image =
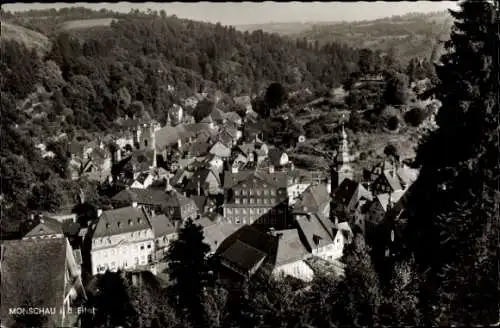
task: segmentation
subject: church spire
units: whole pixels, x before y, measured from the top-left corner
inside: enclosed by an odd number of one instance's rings
[[[341,128],[341,132],[342,140],[339,146],[337,158],[337,164],[340,165],[346,164],[350,162],[349,148],[348,144],[347,135],[344,125],[345,125],[344,120],[345,116],[343,114],[342,119]]]
[[[331,184],[331,189],[332,193],[346,178],[353,180],[353,170],[349,163],[351,162],[351,157],[349,153],[349,145],[344,125],[345,120],[343,116],[341,124],[341,133],[342,139],[339,146],[335,160],[334,166],[335,168],[332,173]]]

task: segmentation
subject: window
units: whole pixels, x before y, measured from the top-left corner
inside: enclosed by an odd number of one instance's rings
[[[234,209],[234,214],[239,214],[239,209],[237,208]]]
[[[263,191],[263,195],[266,196],[268,196],[269,192],[267,189],[264,189]]]
[[[261,195],[261,190],[259,189],[256,190],[256,195],[259,196]]]
[[[255,199],[254,198],[250,198],[250,200],[249,198],[250,204],[254,204],[255,203]]]
[[[151,244],[149,243],[148,242],[147,248],[150,249],[151,248]]]
[[[106,257],[108,256],[107,251],[104,251],[103,253],[105,258]]]
[[[252,189],[249,190],[249,195],[252,196],[254,195],[254,190]]]
[[[234,193],[235,197],[236,196],[240,195],[240,190],[235,190]]]
[[[276,192],[274,189],[270,191],[270,194],[273,196],[277,195],[276,194]]]
[[[241,193],[244,197],[245,196],[247,195],[247,190],[242,190]]]
[[[231,208],[227,208],[226,210],[227,214],[232,214],[232,209]]]
[[[250,208],[249,210],[250,214],[254,214],[254,212],[255,212],[253,208]]]
[[[245,198],[243,198],[242,201],[243,204],[247,204],[247,199]]]
[[[242,210],[242,214],[247,214],[247,209],[243,208]]]
[[[240,199],[239,198],[235,198],[235,204],[240,204]]]
[[[140,250],[144,250],[144,245],[142,244],[141,243]]]

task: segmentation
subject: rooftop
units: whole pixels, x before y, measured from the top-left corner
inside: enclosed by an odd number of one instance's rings
[[[105,237],[115,235],[127,233],[141,230],[150,229],[151,225],[148,217],[145,211],[140,207],[126,207],[122,208],[104,211],[99,219],[94,232],[93,238]]]

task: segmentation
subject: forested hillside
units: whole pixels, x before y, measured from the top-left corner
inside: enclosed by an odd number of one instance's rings
[[[451,16],[446,12],[437,12],[428,14],[413,13],[402,16],[396,16],[369,21],[333,23],[312,23],[266,24],[237,27],[243,30],[253,30],[260,29],[270,32],[274,32],[293,37],[306,39],[312,43],[317,42],[321,45],[330,42],[341,42],[357,48],[368,48],[385,52],[390,52],[407,64],[411,58],[418,57],[422,59],[438,59],[443,49],[442,45],[438,41],[448,39],[452,22]]]
[[[332,42],[316,49],[306,43],[291,41],[259,31],[251,33],[238,32],[232,27],[195,22],[168,16],[163,12],[116,14],[104,11],[94,12],[82,8],[57,11],[28,12],[21,15],[2,12],[2,20],[48,35],[51,47],[43,57],[14,38],[2,41],[0,66],[2,101],[2,190],[4,215],[22,220],[30,209],[56,209],[72,201],[61,196],[61,185],[68,184],[66,168],[67,158],[65,152],[56,147],[54,159],[41,159],[34,145],[65,132],[68,137],[95,139],[95,135],[114,131],[115,120],[126,115],[148,115],[164,123],[166,111],[180,99],[201,91],[221,90],[229,103],[232,96],[258,94],[274,81],[282,83],[289,90],[300,88],[326,89],[340,85],[341,81],[358,69],[358,51]],[[116,19],[108,26],[81,26],[84,19],[94,20],[109,17]],[[60,32],[68,21],[79,21],[79,28]],[[51,199],[43,199],[40,194],[50,195]]]

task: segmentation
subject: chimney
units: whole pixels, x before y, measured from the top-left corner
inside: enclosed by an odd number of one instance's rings
[[[101,209],[97,209],[97,218],[100,218],[103,212],[103,210]]]
[[[201,194],[201,183],[199,180],[197,183],[197,195],[200,196]]]
[[[328,178],[327,181],[326,186],[328,194],[331,194],[331,178]]]
[[[232,171],[231,169],[232,173],[238,173],[238,166],[236,165],[232,165]]]

